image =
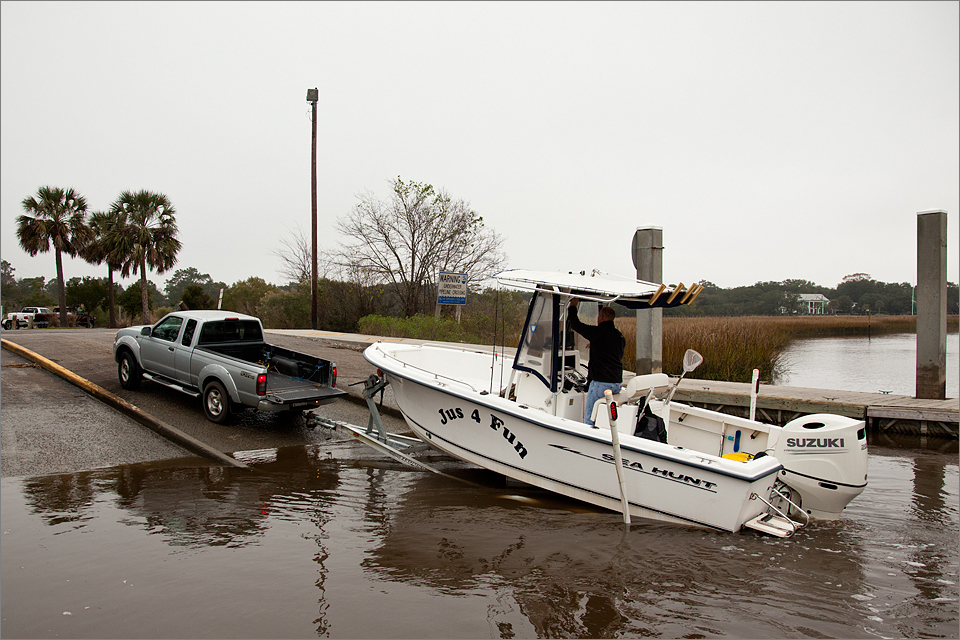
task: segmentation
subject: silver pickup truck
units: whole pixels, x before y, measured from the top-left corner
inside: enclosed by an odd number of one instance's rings
[[[129,327],[118,331],[113,348],[121,387],[131,390],[138,388],[143,377],[202,399],[202,403],[207,419],[217,423],[227,422],[231,414],[247,407],[269,412],[300,411],[333,402],[347,393],[336,388],[336,367],[334,362],[264,343],[262,325],[256,317],[225,311],[179,311],[167,315],[154,325]]]

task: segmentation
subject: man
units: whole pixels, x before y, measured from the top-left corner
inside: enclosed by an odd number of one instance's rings
[[[604,391],[608,389],[615,394],[620,391],[622,383],[622,360],[625,348],[625,338],[614,324],[615,312],[612,307],[602,307],[599,312],[597,326],[585,324],[578,319],[579,298],[573,297],[570,302],[568,313],[568,326],[589,341],[588,390],[584,405],[585,411],[585,423],[594,427],[594,422],[591,418],[594,405],[604,395]]]

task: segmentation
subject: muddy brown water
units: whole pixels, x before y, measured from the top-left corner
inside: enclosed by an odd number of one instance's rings
[[[431,462],[465,482],[412,470],[384,460],[352,441],[336,436],[324,443],[241,454],[257,473],[220,468],[193,458],[65,474],[1,480],[2,637],[7,638],[513,638],[542,637],[797,638],[956,637],[958,632],[958,457],[955,443],[936,450],[871,445],[868,489],[850,505],[839,522],[816,522],[787,540],[751,533],[727,534],[640,521],[626,530],[618,515],[522,486],[506,485],[501,477],[436,456]]]

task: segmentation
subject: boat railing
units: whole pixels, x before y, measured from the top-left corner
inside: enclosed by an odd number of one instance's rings
[[[451,343],[440,343],[424,342],[421,346],[426,346],[443,349],[451,351],[460,351],[485,356],[497,355],[502,356],[506,356],[506,349],[501,347],[495,352],[491,351],[494,347],[485,348],[462,345],[454,345]]]
[[[378,349],[385,356],[399,363],[405,368],[412,369],[421,372],[430,376],[437,380],[447,380],[466,387],[477,393],[481,392],[471,384],[463,380],[437,373],[409,363],[380,348],[378,344]],[[449,349],[452,350],[468,351],[483,354],[485,353],[474,349],[460,348]],[[425,344],[422,346],[428,346],[443,347],[443,345],[435,344],[433,345]]]

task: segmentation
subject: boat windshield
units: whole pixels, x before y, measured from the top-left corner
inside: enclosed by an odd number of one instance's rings
[[[535,294],[530,306],[526,323],[514,364],[515,369],[529,372],[537,376],[552,392],[556,392],[558,387],[559,349],[556,338],[559,315],[559,296],[538,289]]]

